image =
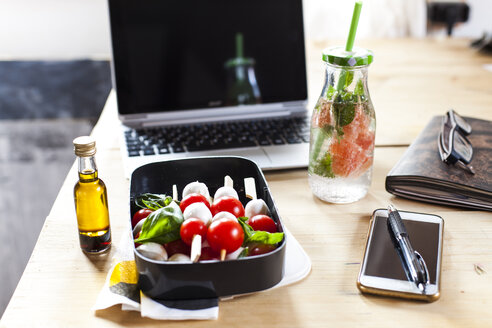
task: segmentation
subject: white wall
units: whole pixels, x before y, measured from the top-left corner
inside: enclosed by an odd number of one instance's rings
[[[83,58],[110,58],[110,39],[107,9],[107,0],[0,0],[0,59],[60,59]],[[425,0],[365,0],[358,31],[357,38],[395,37],[409,35],[418,37],[425,35]],[[354,2],[345,0],[304,0],[306,35],[310,38],[344,39],[348,32]],[[478,37],[486,30],[492,33],[492,0],[466,0],[472,7],[470,21],[455,28],[454,35],[460,37]]]
[[[421,37],[425,36],[426,28],[426,19],[425,0],[365,0],[363,5],[357,32],[357,38],[376,38],[399,37],[409,36],[416,37]],[[318,39],[345,39],[348,34],[354,6],[354,1],[315,0],[304,0],[305,23],[306,33],[307,37]]]
[[[0,0],[0,59],[59,59],[101,57],[109,58],[110,50],[110,39],[107,9],[107,0]]]
[[[467,2],[471,8],[470,12],[470,16],[468,22],[463,24],[457,25],[453,30],[453,36],[458,37],[467,37],[476,38],[482,35],[483,32],[492,33],[492,0],[466,0],[466,4]]]

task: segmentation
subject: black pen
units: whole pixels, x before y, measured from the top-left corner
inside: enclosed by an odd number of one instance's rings
[[[427,269],[424,261],[421,255],[413,249],[410,243],[409,236],[401,218],[397,210],[394,206],[390,205],[388,207],[388,228],[392,236],[392,238],[398,250],[408,279],[414,282],[421,291],[424,292],[425,288],[429,281]]]

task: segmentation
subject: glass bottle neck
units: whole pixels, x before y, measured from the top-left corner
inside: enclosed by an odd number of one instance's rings
[[[78,171],[79,181],[82,182],[92,182],[97,180],[98,178],[98,173],[96,164],[94,156],[89,156],[91,157],[78,157]]]
[[[367,78],[368,66],[350,67],[344,67],[326,64],[326,73],[325,94],[328,99],[336,102],[342,100],[347,101],[345,98],[350,97],[354,100],[361,101],[369,100],[369,93],[367,83]]]

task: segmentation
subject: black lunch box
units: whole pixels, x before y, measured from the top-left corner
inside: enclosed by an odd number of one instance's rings
[[[155,261],[144,257],[134,250],[139,279],[139,288],[147,295],[155,299],[168,300],[198,299],[229,296],[261,291],[272,287],[281,281],[284,274],[284,262],[286,241],[285,236],[279,247],[270,253],[233,260],[187,263]],[[189,182],[200,181],[207,185],[212,196],[218,188],[224,185],[224,176],[228,175],[233,179],[235,188],[244,206],[249,200],[245,197],[244,184],[244,178],[251,177],[255,178],[257,196],[265,201],[268,206],[272,218],[276,221],[279,232],[284,232],[283,227],[274,202],[262,172],[254,162],[240,157],[197,157],[192,158],[152,163],[139,167],[132,173],[130,189],[130,220],[134,213],[139,210],[134,201],[135,197],[144,193],[152,193],[172,195],[172,185],[177,185],[179,200],[183,189]]]

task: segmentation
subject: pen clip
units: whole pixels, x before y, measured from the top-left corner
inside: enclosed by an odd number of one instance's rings
[[[414,251],[415,256],[416,254],[417,259],[421,265],[423,269],[422,275],[423,273],[424,278],[423,293],[425,290],[425,288],[430,282],[429,274],[427,266],[423,258],[420,253],[415,250]]]

